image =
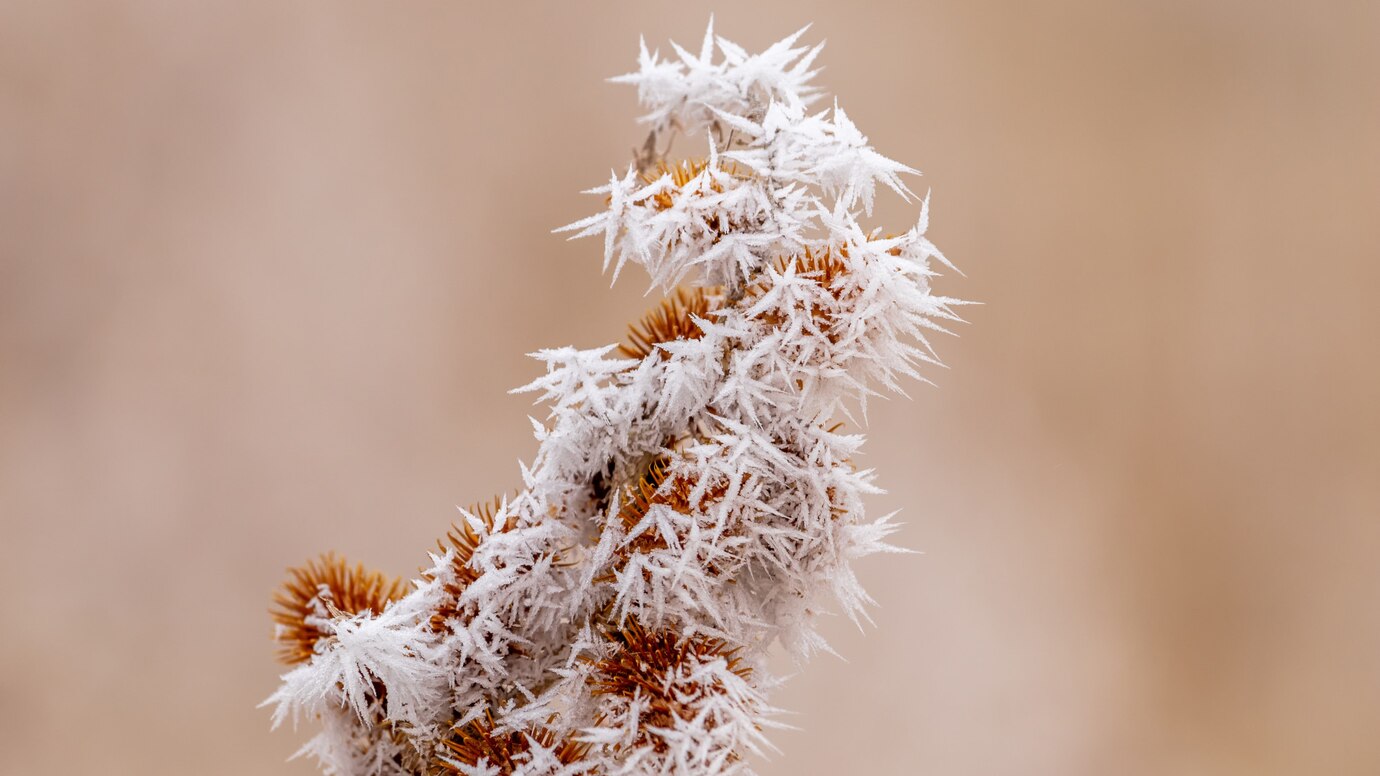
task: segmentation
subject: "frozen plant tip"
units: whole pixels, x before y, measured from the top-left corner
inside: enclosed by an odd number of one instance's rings
[[[586,350],[567,347],[537,352],[546,373],[522,389],[550,407],[546,421],[532,421],[539,446],[516,494],[462,512],[418,579],[407,588],[331,556],[293,571],[273,610],[282,659],[292,667],[270,699],[275,721],[315,719],[322,729],[303,749],[328,774],[439,774],[544,776],[749,773],[748,756],[771,749],[764,733],[774,726],[765,658],[778,645],[799,661],[828,646],[814,629],[819,613],[835,607],[857,621],[871,601],[851,569],[853,559],[888,550],[892,522],[865,517],[864,496],[878,492],[872,473],[853,464],[864,438],[835,422],[883,388],[894,392],[923,365],[938,363],[925,336],[943,330],[958,302],[930,293],[935,264],[950,265],[926,237],[928,198],[919,203],[919,224],[897,235],[862,227],[879,186],[911,200],[901,177],[914,171],[877,153],[838,105],[817,111],[813,64],[821,46],[798,46],[799,32],[755,55],[711,33],[696,54],[676,46],[670,60],[642,48],[637,71],[613,80],[636,86],[651,130],[632,166],[594,191],[607,207],[563,230],[603,240],[605,269],[641,265],[667,298],[631,328],[627,343]],[[709,142],[704,158],[684,162],[662,158],[676,136]]]

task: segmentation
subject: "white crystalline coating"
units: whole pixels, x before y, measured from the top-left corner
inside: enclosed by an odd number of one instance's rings
[[[690,320],[698,336],[661,342],[633,358],[610,347],[539,350],[546,373],[522,388],[550,408],[546,420],[532,420],[539,452],[522,470],[523,489],[502,504],[492,524],[464,515],[479,540],[463,571],[474,578],[460,585],[454,550],[438,557],[412,593],[382,611],[326,620],[313,659],[288,673],[271,699],[275,721],[321,718],[324,730],[304,748],[328,774],[457,773],[540,776],[749,773],[747,756],[771,749],[762,732],[773,727],[764,658],[777,644],[800,660],[829,647],[815,630],[815,618],[832,607],[859,622],[872,602],[852,571],[853,559],[891,550],[892,515],[867,519],[863,496],[879,493],[870,470],[856,468],[863,435],[843,432],[832,423],[883,389],[894,393],[925,364],[939,364],[926,335],[944,330],[959,302],[930,292],[937,265],[953,268],[927,237],[929,198],[921,200],[919,224],[896,236],[862,227],[879,188],[912,199],[901,177],[915,171],[876,152],[842,109],[812,110],[822,93],[811,83],[821,46],[797,46],[803,30],[755,55],[712,33],[712,24],[696,54],[674,45],[669,60],[641,46],[638,71],[612,80],[637,86],[654,148],[678,133],[710,138],[709,158],[696,165],[655,171],[646,159],[592,192],[607,199],[605,210],[564,228],[578,237],[603,237],[605,270],[638,265],[665,291],[692,279],[710,299],[708,312]],[[608,673],[626,627],[673,635],[678,657],[633,661],[649,673],[629,684]],[[444,742],[482,722],[511,749],[472,760]],[[438,630],[431,615],[445,604],[456,612]]]
[[[649,54],[644,40],[640,44],[639,71],[610,79],[615,82],[636,85],[641,102],[650,110],[641,120],[659,130],[675,126],[694,135],[714,121],[717,112],[744,117],[756,114],[773,102],[788,101],[810,104],[818,98],[819,90],[809,83],[819,71],[810,70],[824,43],[808,48],[794,46],[808,28],[803,28],[758,54],[750,54],[736,44],[714,35],[712,19],[697,56],[672,43],[677,59],[661,62],[658,52]],[[714,63],[716,44],[721,61]]]

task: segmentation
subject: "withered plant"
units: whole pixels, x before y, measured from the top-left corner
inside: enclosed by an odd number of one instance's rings
[[[329,774],[521,774],[525,776],[743,773],[768,745],[763,732],[773,726],[766,656],[778,647],[801,661],[827,646],[815,629],[818,614],[834,606],[857,621],[870,601],[850,567],[855,558],[890,550],[891,516],[867,518],[863,497],[877,492],[871,471],[854,464],[863,436],[841,428],[879,390],[895,391],[925,363],[938,363],[925,336],[955,318],[956,301],[930,293],[935,264],[950,265],[926,237],[928,198],[921,201],[918,225],[896,235],[864,227],[879,186],[911,200],[901,177],[914,171],[875,152],[840,107],[813,112],[816,47],[798,47],[799,32],[754,55],[711,31],[696,54],[676,46],[670,60],[641,49],[638,71],[613,80],[637,86],[650,132],[633,165],[594,191],[607,207],[564,230],[603,239],[605,270],[640,265],[668,297],[635,325],[625,344],[540,351],[547,373],[524,387],[551,409],[534,431],[539,446],[516,494],[461,513],[418,579],[407,588],[330,556],[292,572],[274,610],[283,661],[293,666],[271,698],[275,723],[309,717],[323,728],[303,749]],[[708,139],[703,159],[663,158],[675,136]]]

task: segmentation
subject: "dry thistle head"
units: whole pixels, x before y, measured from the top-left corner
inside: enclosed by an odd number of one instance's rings
[[[850,271],[844,260],[847,256],[847,245],[836,250],[826,247],[816,249],[806,246],[802,252],[778,258],[774,263],[777,273],[793,272],[797,277],[808,279],[829,294],[829,298],[819,298],[808,305],[809,319],[833,341],[837,341],[832,330],[836,313],[830,306],[841,299],[843,292],[839,280]],[[788,316],[785,311],[770,309],[757,315],[758,319],[773,326],[779,326],[787,320]],[[772,285],[762,280],[749,286],[746,293],[749,298],[759,297],[767,293]]]
[[[737,656],[738,649],[721,640],[700,635],[684,636],[670,629],[649,630],[631,616],[622,627],[605,626],[604,637],[613,647],[603,658],[585,658],[595,668],[588,681],[594,696],[609,696],[619,702],[644,701],[648,706],[638,718],[638,737],[633,747],[648,747],[663,755],[669,750],[665,734],[675,729],[678,721],[687,722],[695,718],[707,697],[727,691],[721,681],[704,682],[693,678],[698,667],[721,659],[730,673],[746,681],[753,673]]]
[[[275,596],[271,616],[277,626],[275,638],[280,643],[279,658],[284,664],[292,665],[308,661],[314,654],[317,641],[326,634],[317,623],[328,617],[365,613],[378,614],[391,602],[402,598],[408,589],[404,582],[367,569],[361,564],[349,568],[345,559],[328,552],[317,560],[309,561],[303,566],[288,569],[290,577]]]
[[[472,773],[461,768],[478,769],[483,762],[490,770],[485,772],[507,775],[516,773],[524,763],[529,762],[534,748],[539,747],[550,751],[555,760],[562,765],[569,765],[584,759],[591,748],[590,744],[575,740],[573,735],[559,737],[546,726],[532,726],[525,730],[499,731],[491,713],[486,712],[484,717],[452,730],[443,743],[444,750],[436,763],[445,773]],[[598,772],[585,770],[581,773],[590,774]]]
[[[444,540],[438,540],[437,545],[442,552],[452,551],[450,568],[453,576],[444,586],[445,591],[444,602],[436,608],[430,619],[432,632],[443,632],[448,622],[461,614],[458,601],[465,588],[479,579],[480,572],[472,567],[470,563],[479,544],[484,538],[468,520],[463,520],[458,523],[453,523]],[[485,535],[512,530],[516,525],[517,515],[509,515],[501,527],[497,525],[498,515],[503,511],[504,501],[503,496],[497,496],[487,502],[471,506],[468,512],[480,521],[484,528]],[[423,577],[428,580],[432,579],[430,572],[424,572]]]
[[[677,163],[669,164],[664,159],[659,161],[654,168],[642,174],[642,180],[649,185],[666,176],[670,176],[672,187],[653,195],[650,201],[659,210],[669,210],[675,203],[676,198],[682,195],[686,186],[709,167],[709,159],[683,160]],[[738,174],[736,169],[733,165],[724,166],[720,165],[719,169],[731,175]],[[710,190],[716,193],[722,193],[722,186],[711,182]]]
[[[629,342],[618,346],[620,353],[629,358],[644,359],[656,351],[663,359],[669,357],[669,353],[656,347],[665,342],[700,339],[704,334],[695,319],[706,320],[713,305],[713,291],[702,286],[688,290],[679,288],[641,318],[640,323],[629,325]]]
[[[654,506],[661,505],[683,515],[690,515],[720,501],[728,491],[729,483],[723,480],[712,482],[697,499],[694,492],[699,484],[688,476],[672,474],[670,459],[663,455],[653,459],[644,472],[625,488],[621,508],[617,511],[616,519],[625,535],[632,534]],[[644,530],[616,551],[617,561],[613,567],[620,570],[634,554],[651,552],[670,548],[670,544],[659,528],[651,527]],[[706,565],[711,572],[718,572],[717,562],[711,561]],[[685,537],[677,535],[678,542],[683,545]],[[612,579],[612,571],[604,579]],[[731,526],[726,533],[735,533]]]
[[[669,492],[660,492],[668,476],[669,466],[665,458],[656,458],[645,472],[626,488],[623,505],[616,515],[625,535],[633,532],[646,516],[654,504],[665,504],[683,513],[689,513],[688,497],[692,486],[683,479],[678,479],[673,483]],[[669,547],[668,543],[655,527],[642,532],[618,552],[625,562],[628,555],[639,552],[648,552]]]
[[[680,220],[695,224],[693,230],[700,238],[711,239],[748,227],[755,218],[734,213],[717,205],[717,199],[743,179],[752,178],[750,171],[741,171],[736,164],[718,159],[683,160],[669,165],[663,158],[653,168],[637,174],[635,178],[637,183],[656,188],[655,192],[629,199],[636,208],[668,216],[673,210],[681,214]],[[664,246],[669,252],[678,245],[686,247],[685,235],[669,237]]]
[[[699,483],[684,475],[672,474],[672,461],[665,456],[658,456],[648,467],[646,471],[627,490],[627,498],[618,515],[625,531],[631,531],[646,515],[653,505],[664,505],[682,514],[688,514],[697,509],[703,509],[723,498],[728,489],[728,481],[715,481],[708,485],[697,499],[693,494]]]
[[[836,256],[834,250],[827,247],[817,250],[806,245],[804,252],[778,259],[777,266],[780,271],[784,271],[789,267],[793,267],[797,275],[813,278],[820,287],[831,288],[835,278],[846,273],[849,269],[842,259],[847,259],[848,251],[846,244],[838,247]]]

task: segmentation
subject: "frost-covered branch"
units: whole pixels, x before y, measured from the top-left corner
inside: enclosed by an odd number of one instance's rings
[[[864,439],[835,421],[879,391],[895,391],[937,359],[926,335],[944,331],[958,301],[931,293],[935,265],[951,266],[927,238],[928,196],[916,226],[893,236],[862,226],[879,188],[912,198],[901,177],[915,171],[876,152],[840,107],[815,111],[814,61],[822,48],[797,45],[803,30],[755,55],[713,34],[711,27],[696,54],[675,46],[668,60],[642,46],[637,72],[613,80],[637,86],[652,135],[645,156],[592,192],[607,199],[605,210],[564,228],[576,237],[602,237],[606,271],[638,264],[668,296],[617,346],[540,350],[545,373],[521,389],[549,407],[545,420],[532,420],[539,447],[515,495],[463,512],[421,578],[408,589],[330,558],[298,570],[278,600],[279,636],[292,669],[271,699],[275,721],[320,718],[323,731],[304,748],[328,774],[707,774],[748,772],[745,756],[771,749],[764,732],[773,727],[766,656],[777,645],[801,660],[828,646],[815,629],[816,616],[832,607],[858,621],[871,601],[851,569],[854,559],[893,548],[891,515],[869,520],[863,498],[878,491],[871,472],[853,463]],[[679,133],[708,138],[706,158],[674,162],[656,157],[657,140]]]

